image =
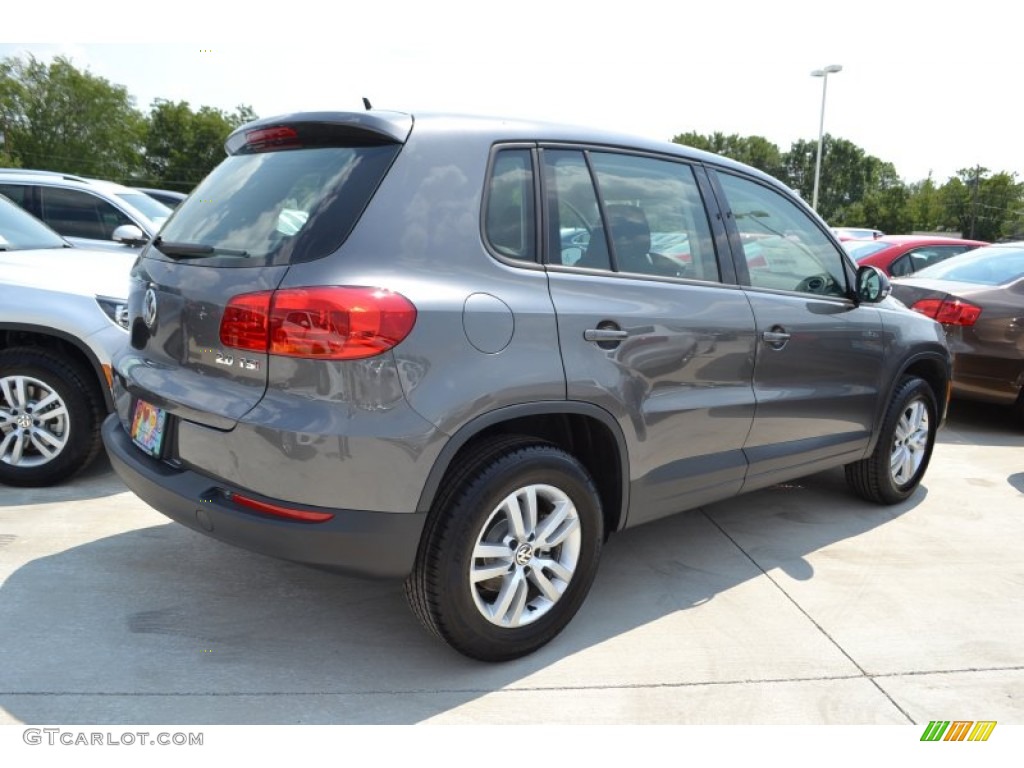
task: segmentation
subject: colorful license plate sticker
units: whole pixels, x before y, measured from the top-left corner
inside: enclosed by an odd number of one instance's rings
[[[166,411],[139,399],[136,404],[131,427],[130,436],[137,446],[150,455],[156,457],[160,455],[167,416]]]

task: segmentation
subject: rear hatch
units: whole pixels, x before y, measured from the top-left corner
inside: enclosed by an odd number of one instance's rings
[[[394,113],[308,113],[258,121],[236,130],[225,143],[229,155],[191,194],[142,254],[134,269],[130,305],[132,349],[119,366],[134,393],[176,415],[226,430],[261,400],[267,385],[269,325],[266,317],[275,292],[292,264],[314,260],[334,252],[346,239],[397,155],[412,126],[411,116]]]

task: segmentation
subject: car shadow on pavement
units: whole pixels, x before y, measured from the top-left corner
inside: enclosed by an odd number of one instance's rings
[[[968,444],[982,446],[1024,446],[1024,423],[1016,417],[1010,407],[994,404],[954,399],[950,405],[948,417],[943,429],[939,431],[937,439],[939,443]]]
[[[577,616],[557,639],[529,657],[501,664],[479,663],[460,656],[423,632],[407,608],[400,583],[367,581],[314,570],[229,547],[175,524],[156,525],[107,537],[29,561],[12,572],[0,589],[0,704],[13,722],[84,724],[243,724],[284,723],[404,724],[440,720],[491,695],[550,688],[559,691],[617,685],[651,676],[651,685],[720,682],[723,667],[740,680],[772,679],[782,669],[817,669],[826,655],[830,669],[856,670],[802,614],[780,584],[789,578],[812,584],[816,575],[807,555],[888,524],[920,504],[928,492],[923,486],[906,503],[889,508],[865,503],[846,493],[841,469],[664,519],[613,536],[606,546],[593,590]],[[558,722],[557,712],[518,711],[502,699],[480,722],[534,723]],[[779,626],[779,613],[813,637],[812,641],[794,640],[792,627]]]
[[[127,488],[114,472],[104,451],[81,473],[62,483],[45,487],[27,487],[11,486],[0,484],[0,507],[26,506],[40,504],[47,504],[101,498],[125,492]]]

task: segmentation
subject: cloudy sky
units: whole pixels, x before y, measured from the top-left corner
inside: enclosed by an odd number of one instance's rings
[[[361,109],[364,95],[378,108],[482,113],[592,124],[665,140],[686,131],[763,135],[786,151],[794,140],[817,138],[823,82],[809,73],[830,64],[842,65],[843,71],[829,77],[824,129],[893,164],[907,182],[932,176],[940,183],[966,166],[1024,174],[1017,118],[1022,64],[1015,14],[1003,0],[953,4],[867,0],[854,4],[792,0],[719,2],[522,0],[510,3],[458,0],[383,0],[370,4],[246,3],[225,5],[179,0],[142,12],[138,2],[65,3],[61,0],[37,11],[24,2],[4,11],[0,57],[30,53],[42,59],[64,54],[78,67],[126,87],[141,109],[159,97],[229,110],[247,103],[261,116],[311,109]]]

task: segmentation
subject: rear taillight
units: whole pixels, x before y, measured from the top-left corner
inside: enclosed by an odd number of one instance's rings
[[[224,346],[291,357],[341,360],[371,357],[393,348],[411,332],[416,320],[416,308],[402,295],[379,288],[333,286],[288,289],[235,296],[228,304],[221,322],[220,339]]]
[[[911,309],[934,319],[942,324],[964,326],[972,326],[980,316],[982,309],[975,305],[960,299],[923,299],[914,304]]]

